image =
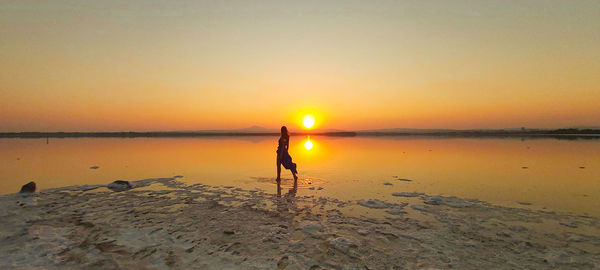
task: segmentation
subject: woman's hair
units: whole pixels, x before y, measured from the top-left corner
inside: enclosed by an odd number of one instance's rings
[[[289,131],[288,131],[286,126],[282,126],[281,129],[281,136],[284,137],[289,138],[290,134]]]

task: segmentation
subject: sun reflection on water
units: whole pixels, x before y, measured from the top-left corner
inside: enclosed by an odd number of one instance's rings
[[[313,143],[311,142],[310,137],[308,137],[305,142],[304,145],[305,149],[310,151],[313,147]]]

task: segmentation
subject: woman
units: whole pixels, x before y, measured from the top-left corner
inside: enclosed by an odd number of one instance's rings
[[[277,177],[276,181],[280,183],[281,165],[283,165],[285,169],[289,169],[292,173],[295,181],[297,181],[297,175],[296,164],[292,162],[292,159],[288,152],[289,144],[289,137],[290,135],[286,127],[287,126],[281,126],[281,136],[279,140],[277,152]]]

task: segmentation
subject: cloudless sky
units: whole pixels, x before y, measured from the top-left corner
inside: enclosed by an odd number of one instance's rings
[[[297,129],[302,113],[315,114],[318,128],[358,129],[403,127],[412,128],[476,128],[600,126],[600,1],[194,1],[56,1],[2,0],[0,4],[0,131],[71,131],[178,130],[240,128],[255,125],[274,128],[284,124]]]

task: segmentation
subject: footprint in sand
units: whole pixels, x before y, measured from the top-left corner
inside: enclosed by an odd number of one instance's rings
[[[278,269],[284,269],[288,266],[289,262],[289,259],[287,255],[285,256],[284,256],[278,261],[277,265]]]

